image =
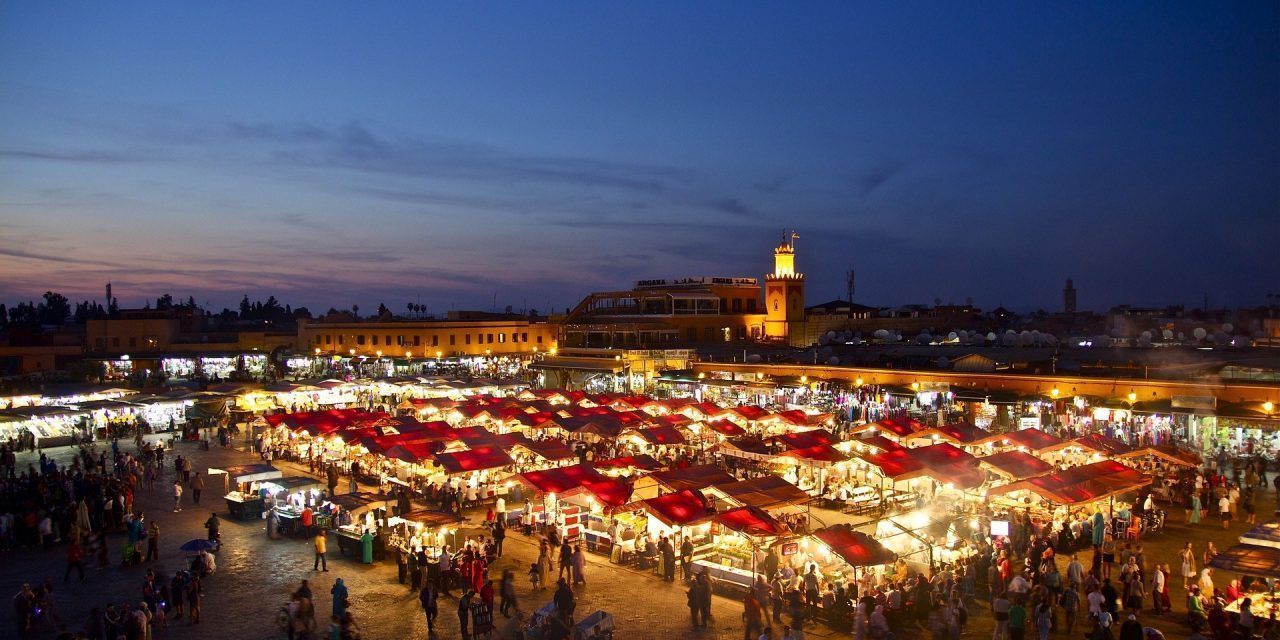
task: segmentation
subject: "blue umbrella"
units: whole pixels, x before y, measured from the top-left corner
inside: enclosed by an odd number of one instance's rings
[[[212,550],[216,547],[216,543],[214,542],[202,539],[192,539],[181,546],[179,550],[189,552],[195,552]]]

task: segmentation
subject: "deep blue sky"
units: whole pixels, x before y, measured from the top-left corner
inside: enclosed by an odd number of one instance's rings
[[[973,300],[982,307],[1059,308],[1063,278],[1074,275],[1082,307],[1164,303],[1259,304],[1280,288],[1280,7],[1277,3],[1026,3],[339,3],[7,2],[0,5],[0,300],[22,299],[52,287],[78,297],[98,294],[108,278],[125,306],[166,292],[230,306],[244,293],[318,307],[426,302],[434,310],[499,306],[565,307],[590,290],[625,288],[636,278],[690,275],[761,275],[782,228],[795,228],[811,304],[842,295],[844,270],[858,270],[858,301],[870,304]]]

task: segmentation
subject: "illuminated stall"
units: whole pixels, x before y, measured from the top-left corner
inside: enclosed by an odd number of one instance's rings
[[[678,469],[672,469],[650,473],[637,479],[634,485],[634,495],[636,499],[654,498],[664,493],[673,493],[685,490],[697,490],[714,485],[736,482],[736,478],[714,465],[701,465]]]
[[[226,502],[231,516],[240,520],[251,520],[260,518],[264,511],[265,497],[270,490],[263,488],[261,481],[281,478],[284,474],[271,464],[259,463],[216,468],[212,467],[208,468],[208,475],[223,474],[229,490],[225,496]]]

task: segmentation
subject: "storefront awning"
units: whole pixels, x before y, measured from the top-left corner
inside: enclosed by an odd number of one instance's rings
[[[549,461],[557,461],[575,458],[577,454],[564,443],[558,440],[549,438],[541,440],[525,440],[517,445],[526,449],[538,456]]]
[[[1147,457],[1155,457],[1177,465],[1192,467],[1197,467],[1204,463],[1202,458],[1194,452],[1171,445],[1157,445],[1138,448],[1127,453],[1116,455],[1117,459],[1123,459]]]
[[[703,423],[708,428],[716,432],[729,437],[739,436],[747,433],[745,429],[737,424],[727,420],[717,420]]]
[[[814,532],[813,536],[824,544],[836,555],[853,567],[865,567],[889,564],[895,561],[896,555],[870,536],[862,532],[854,530],[850,525],[837,525]]]
[[[601,358],[580,358],[546,357],[540,361],[530,364],[528,368],[546,370],[551,369],[608,373],[616,374],[622,372],[625,367],[621,361]]]
[[[936,435],[946,441],[961,445],[972,445],[983,441],[990,437],[991,433],[968,422],[943,425],[926,429],[916,433],[913,437],[920,437]]]
[[[352,493],[329,496],[327,501],[334,505],[349,512],[354,518],[368,510],[385,508],[388,503],[385,499],[378,495],[370,492],[357,492]]]
[[[797,460],[806,465],[818,467],[827,467],[849,460],[848,456],[831,446],[822,444],[814,446],[788,450],[779,455],[782,457]]]
[[[650,444],[655,445],[675,445],[686,443],[685,437],[676,428],[668,426],[656,426],[647,428],[636,429],[633,431]]]
[[[269,484],[277,486],[282,490],[288,493],[294,493],[314,489],[316,490],[323,489],[327,486],[323,480],[302,476],[290,476],[276,478],[264,481],[264,484]]]
[[[838,442],[837,438],[824,429],[816,429],[811,431],[789,432],[771,437],[770,440],[781,443],[789,449],[795,449],[813,447],[823,445],[833,445]]]
[[[1092,502],[1137,489],[1150,484],[1151,479],[1137,471],[1113,460],[1106,460],[1012,483],[990,489],[989,495],[1000,495],[1020,490],[1031,491],[1044,498],[1063,505],[1071,505]]]

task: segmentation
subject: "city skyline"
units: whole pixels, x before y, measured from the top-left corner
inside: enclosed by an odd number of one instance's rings
[[[952,8],[826,5],[801,14],[762,5],[507,8],[402,6],[379,13],[332,7],[310,13],[248,6],[188,7],[6,5],[0,12],[0,119],[0,301],[36,300],[45,289],[95,301],[111,280],[124,307],[169,293],[220,308],[268,295],[313,310],[425,302],[432,311],[503,306],[564,309],[590,291],[624,288],[637,279],[701,275],[762,277],[781,228],[799,230],[798,268],[807,274],[809,304],[844,296],[844,271],[857,270],[857,301],[881,306],[972,300],[983,309],[1060,310],[1063,281],[1074,277],[1081,309],[1101,310],[1116,304],[1165,305],[1258,306],[1280,278],[1273,242],[1280,220],[1280,53],[1275,6],[1263,3],[1211,8],[1181,3],[1147,7],[995,6],[979,14]]]

